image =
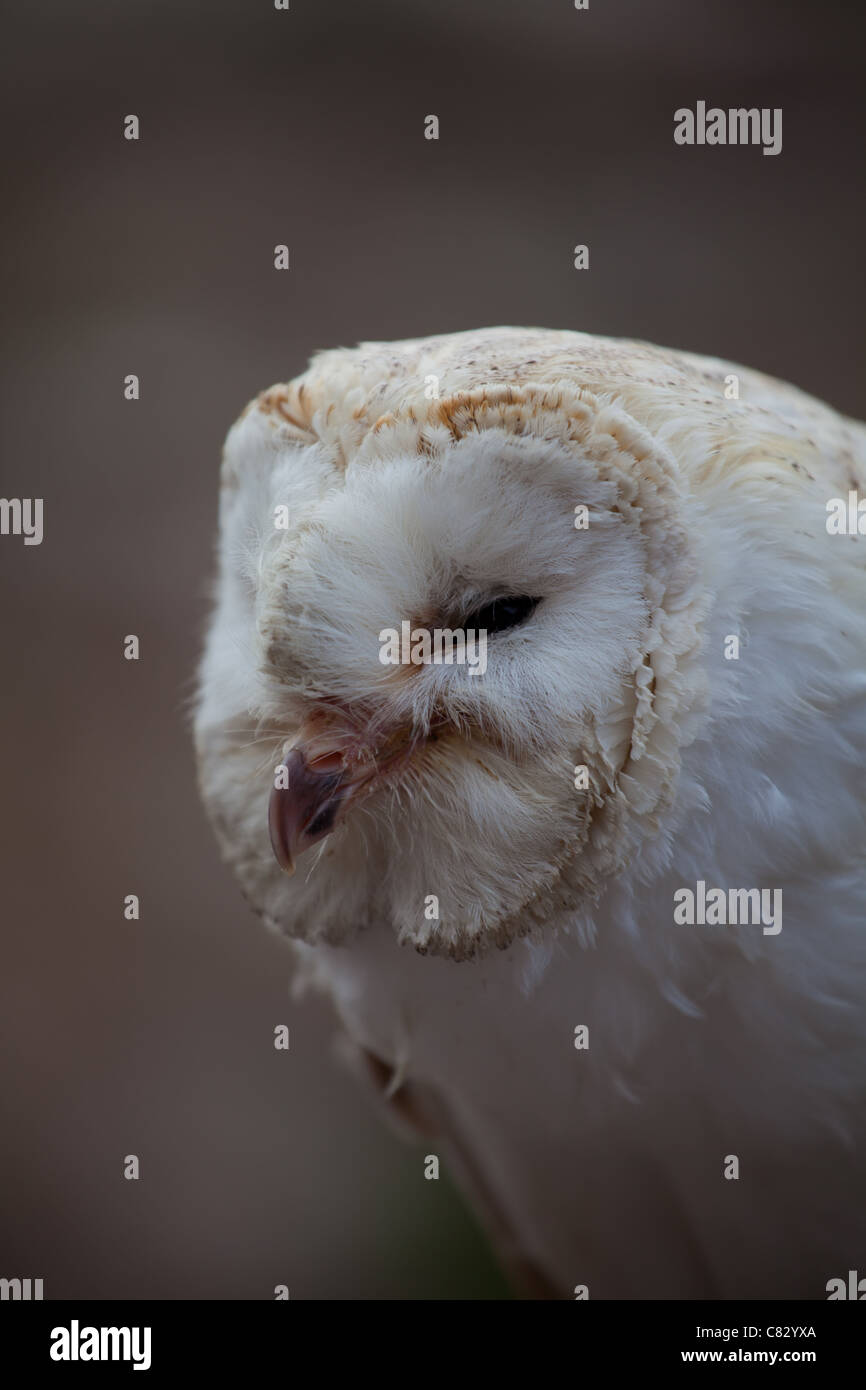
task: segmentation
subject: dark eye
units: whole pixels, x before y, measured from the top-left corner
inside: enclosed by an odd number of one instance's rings
[[[491,634],[513,628],[529,617],[541,600],[537,598],[522,596],[508,596],[495,599],[474,612],[464,620],[464,629],[482,629]]]

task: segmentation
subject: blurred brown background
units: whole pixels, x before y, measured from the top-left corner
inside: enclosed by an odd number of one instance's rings
[[[297,1298],[503,1297],[505,1288],[465,1207],[447,1184],[423,1181],[421,1153],[394,1140],[332,1056],[334,1024],[322,1003],[289,1000],[287,955],[248,912],[220,860],[197,799],[186,711],[206,613],[222,437],[254,392],[300,371],[314,348],[506,323],[574,327],[728,356],[789,379],[854,415],[864,413],[862,129],[858,117],[863,15],[837,0],[595,0],[580,14],[569,0],[293,0],[286,14],[266,0],[43,0],[6,13],[1,127],[5,162],[2,496],[45,498],[45,540],[39,548],[2,536],[2,956],[0,960],[0,1277],[44,1277],[46,1297],[269,1298],[280,1282]],[[784,109],[783,154],[764,158],[759,148],[676,148],[672,112],[698,101]],[[273,1025],[291,1025],[291,1053],[273,1051]],[[571,268],[575,243],[590,244],[590,272]],[[141,922],[123,920],[123,896],[140,894]],[[122,637],[140,635],[141,661],[122,660]],[[140,1155],[141,1181],[122,1179],[124,1154]],[[273,270],[273,246],[290,245],[291,272]],[[122,400],[126,373],[141,376],[141,401]],[[140,142],[121,138],[126,113],[141,117]],[[422,138],[427,113],[441,118],[439,143]]]

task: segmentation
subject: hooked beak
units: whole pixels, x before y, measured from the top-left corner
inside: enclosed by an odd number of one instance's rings
[[[338,810],[347,793],[343,769],[323,769],[308,761],[303,748],[293,748],[282,765],[286,770],[286,787],[275,787],[271,793],[269,807],[269,833],[275,856],[281,868],[288,874],[293,873],[295,857],[330,832],[334,827]]]
[[[271,792],[269,806],[269,828],[271,843],[277,862],[285,873],[292,874],[298,856],[327,836],[344,816],[348,807],[386,771],[408,756],[417,741],[403,732],[395,733],[374,755],[367,750],[349,746],[338,736],[330,740],[317,732],[309,740],[302,738],[288,753],[283,763],[286,786],[275,786]]]

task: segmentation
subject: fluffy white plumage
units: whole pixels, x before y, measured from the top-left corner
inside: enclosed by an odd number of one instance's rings
[[[496,329],[319,354],[304,377],[260,395],[230,432],[224,459],[217,603],[202,666],[196,733],[202,789],[225,856],[267,924],[293,938],[304,976],[330,991],[343,1024],[393,1105],[419,1129],[442,1137],[442,1152],[474,1197],[503,1253],[535,1289],[564,1298],[585,1284],[591,1297],[825,1297],[826,1281],[866,1265],[862,1106],[866,1068],[864,881],[864,553],[861,539],[827,534],[826,502],[866,482],[866,429],[789,386],[718,360],[563,331]],[[542,599],[526,622],[491,636],[483,679],[458,666],[382,667],[378,633],[403,622],[448,626],[502,593]],[[268,804],[276,766],[293,746],[309,792],[312,768],[351,769],[353,794],[316,836],[291,790],[295,849],[316,842],[291,879],[280,872],[268,840]],[[697,885],[783,890],[783,929],[675,924],[674,892]],[[575,790],[574,765],[588,767],[590,791]],[[589,1049],[573,1047],[576,1026],[588,1025]],[[740,1179],[724,1178],[727,1155],[738,1156]],[[575,506],[589,507],[588,529],[574,528]],[[728,636],[740,637],[740,659],[725,659]],[[278,506],[288,506],[288,530],[273,526]],[[424,915],[429,894],[439,898],[439,920]],[[725,398],[730,375],[738,377],[740,399]]]

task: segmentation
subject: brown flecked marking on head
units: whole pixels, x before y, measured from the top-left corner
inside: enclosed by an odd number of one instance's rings
[[[454,421],[452,413],[452,409],[456,410],[461,403],[455,400],[445,400],[439,402],[437,412],[441,423],[446,426],[455,442],[460,439],[460,433]]]
[[[288,423],[301,430],[305,430],[306,426],[303,422],[295,418],[286,408],[288,401],[288,390],[283,387],[276,387],[263,392],[257,399],[258,409],[265,415],[277,413]]]
[[[285,399],[277,402],[276,408],[283,419],[288,423],[300,430],[304,431],[306,427],[303,422],[295,418],[285,407]]]
[[[276,410],[281,402],[287,400],[287,390],[283,387],[273,387],[261,393],[256,399],[255,403],[261,412],[267,414]]]

